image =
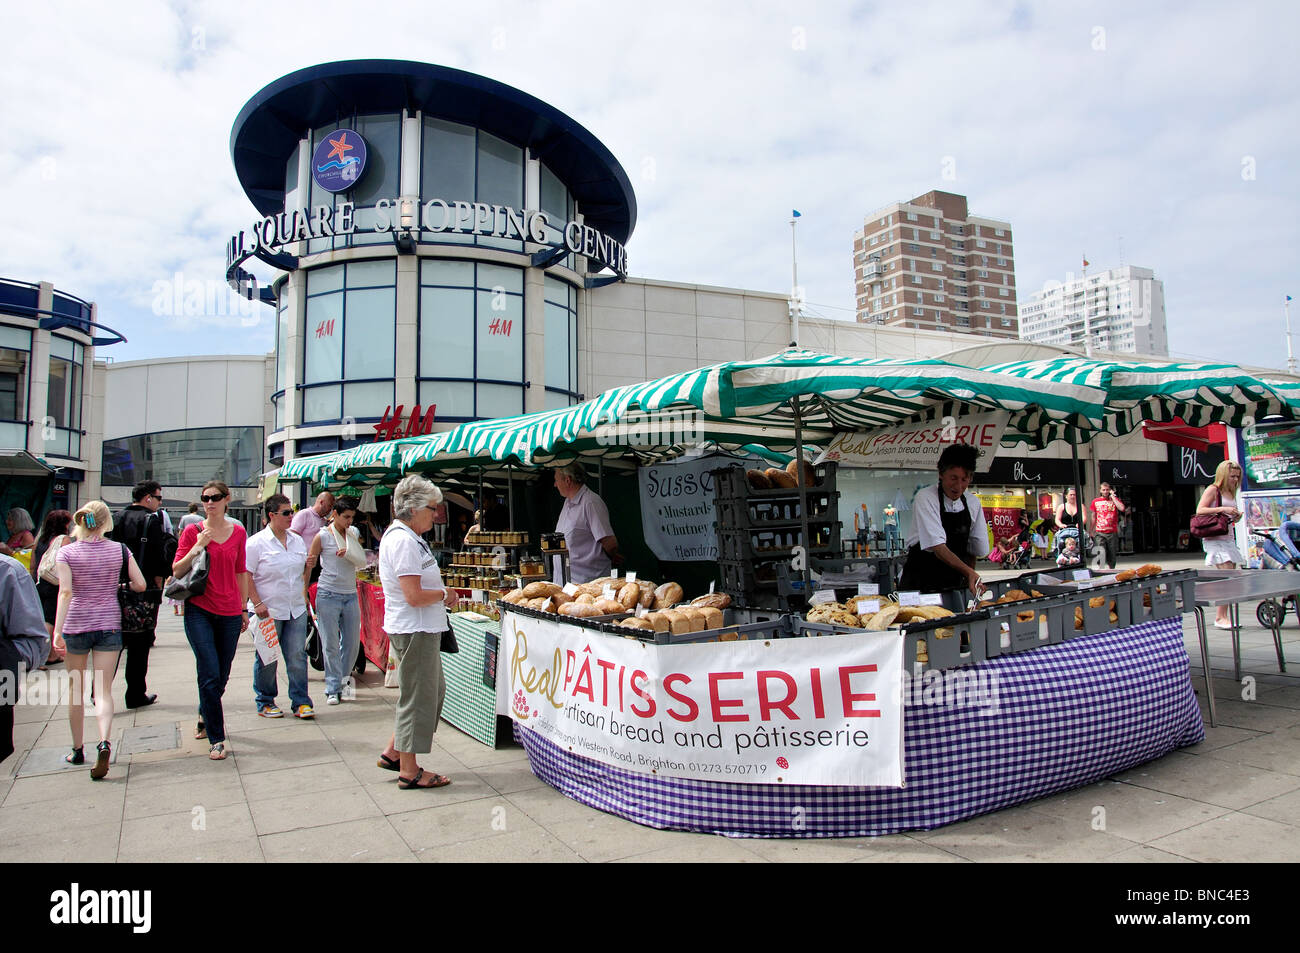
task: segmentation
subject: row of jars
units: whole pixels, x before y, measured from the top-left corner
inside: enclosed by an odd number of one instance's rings
[[[466,535],[464,543],[468,545],[526,545],[529,534],[519,531],[480,531]]]
[[[489,575],[475,575],[453,572],[444,574],[443,579],[445,585],[456,588],[469,589],[495,589],[498,584],[498,578],[495,574]]]

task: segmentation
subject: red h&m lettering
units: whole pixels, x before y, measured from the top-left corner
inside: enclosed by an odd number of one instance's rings
[[[504,320],[496,317],[491,323],[489,327],[489,335],[498,335],[511,336],[513,321],[512,319]]]
[[[374,443],[393,439],[401,435],[401,418],[404,405],[398,405],[394,414],[391,404],[386,409],[380,421],[373,426],[376,432]]]
[[[333,336],[335,319],[320,321],[315,330],[315,334],[317,338],[322,338],[326,336]]]

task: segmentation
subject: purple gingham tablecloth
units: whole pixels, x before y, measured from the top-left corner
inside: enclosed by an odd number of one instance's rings
[[[987,661],[976,669],[986,678],[996,678],[998,712],[990,717],[974,706],[909,705],[905,713],[905,788],[755,784],[660,777],[621,769],[564,750],[516,723],[515,735],[526,750],[535,775],[583,804],[653,827],[747,837],[840,837],[881,835],[932,828],[1103,779],[1204,739],[1204,725],[1189,675],[1180,615],[1170,618]]]

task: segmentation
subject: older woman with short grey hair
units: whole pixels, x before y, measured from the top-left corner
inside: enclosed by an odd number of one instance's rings
[[[443,775],[423,770],[417,763],[417,754],[430,752],[443,704],[445,685],[440,656],[442,635],[448,628],[447,610],[456,608],[457,594],[443,585],[437,562],[423,536],[431,530],[437,505],[442,502],[442,492],[428,480],[413,474],[403,479],[394,490],[392,501],[393,522],[385,532],[379,548],[379,570],[385,600],[384,627],[398,661],[396,673],[399,691],[393,736],[378,761],[378,767],[399,772],[398,785],[402,790],[425,789],[444,786],[451,782]]]

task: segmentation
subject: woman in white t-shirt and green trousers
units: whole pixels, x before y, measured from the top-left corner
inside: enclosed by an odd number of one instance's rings
[[[457,594],[444,586],[435,556],[422,537],[431,530],[438,504],[442,502],[442,493],[431,481],[411,474],[396,486],[392,499],[393,522],[385,532],[379,548],[379,570],[385,600],[384,627],[397,660],[398,694],[394,733],[377,766],[399,772],[398,785],[402,790],[437,788],[451,783],[445,776],[424,770],[417,763],[417,754],[429,753],[442,709],[446,685],[440,656],[442,636],[448,627],[447,611],[457,605]]]

